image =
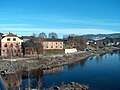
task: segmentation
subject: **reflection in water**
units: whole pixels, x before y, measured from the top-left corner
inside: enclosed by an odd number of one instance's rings
[[[69,70],[73,69],[73,68],[75,65],[75,63],[70,63],[72,64],[68,64],[67,66]]]
[[[40,70],[33,70],[30,72],[23,72],[22,79],[23,79],[22,82],[22,88],[23,90],[27,89],[31,90],[29,89],[37,89],[37,90],[41,89],[43,80],[42,78],[43,74],[43,70],[39,69]]]
[[[106,54],[101,54],[103,55],[97,55],[95,59],[97,64],[101,61],[103,60],[103,56],[105,56],[105,58],[107,58]]]
[[[109,53],[109,55],[111,56],[115,53],[113,52]]]
[[[24,90],[29,88],[39,90],[46,87],[52,86],[54,82],[54,85],[58,85],[62,82],[66,83],[74,81],[79,83],[89,84],[90,88],[90,90],[120,90],[120,84],[119,86],[120,80],[120,69],[119,71],[120,65],[118,65],[118,57],[120,61],[120,51],[119,51],[108,54],[101,55],[94,57],[90,58],[71,64],[60,67],[53,68],[48,70],[44,70],[38,69],[40,70],[34,70],[28,73],[29,72],[22,72],[22,76],[21,74],[17,74],[17,77],[13,74],[5,76],[4,79],[9,90],[18,90],[20,85],[21,89],[19,90]],[[102,60],[102,63],[98,63],[101,62]],[[112,69],[112,73],[111,71]],[[83,69],[80,69],[81,68]]]
[[[79,83],[82,84],[82,83],[90,86],[90,90],[120,90],[120,69],[119,71],[120,66],[118,60],[118,52],[116,53],[117,52],[113,53],[115,52],[108,54],[100,55],[97,57],[92,57],[91,59],[89,58],[84,61],[77,62],[69,65],[65,65],[63,73],[61,73],[58,75],[45,75],[44,78],[45,85],[44,83],[45,88],[46,86],[48,87],[54,85],[61,85],[61,82],[68,83],[74,81]],[[81,69],[82,68],[84,69]]]
[[[9,90],[18,90],[19,89],[22,82],[21,74],[19,73],[15,73],[17,74],[13,74],[5,75],[3,78],[8,89]]]
[[[45,70],[43,70],[43,74],[55,74],[63,72],[63,66],[59,67],[56,67],[51,69]]]
[[[120,62],[120,49],[118,52],[118,57]]]
[[[85,60],[81,60],[80,63],[80,67],[83,68],[87,60],[88,59],[83,59]]]
[[[88,59],[85,59],[81,60],[77,62],[72,63],[67,65],[68,69],[71,70],[79,63],[81,68],[83,68],[85,64],[85,63],[87,60]]]

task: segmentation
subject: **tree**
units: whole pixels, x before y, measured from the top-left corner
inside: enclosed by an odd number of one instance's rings
[[[37,37],[37,34],[33,33],[32,35],[33,37]]]
[[[41,33],[39,33],[38,37],[41,38],[47,38],[47,35],[43,32]]]
[[[69,45],[74,46],[75,42],[75,38],[73,36],[69,36],[67,40],[67,42]]]
[[[79,50],[83,50],[87,47],[86,42],[87,42],[87,38],[83,36],[76,36],[75,39],[75,47]]]
[[[49,38],[56,39],[58,38],[58,35],[56,33],[52,32],[50,33],[49,34]]]

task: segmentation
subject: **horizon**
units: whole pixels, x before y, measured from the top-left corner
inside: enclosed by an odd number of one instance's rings
[[[46,0],[18,0],[4,0],[0,1],[0,32],[5,33],[11,32],[20,36],[24,35],[31,35],[34,33],[38,35],[39,33],[44,32],[48,35],[50,32],[54,32],[58,34],[58,37],[63,37],[63,35],[75,34],[76,35],[96,34],[105,34],[120,33],[120,29],[119,31],[120,25],[120,11],[119,13],[120,7],[119,5],[120,1],[118,0],[59,0],[50,0],[52,1]]]
[[[64,35],[66,37],[70,36],[70,35],[72,36],[72,35],[74,35],[74,36],[84,36],[84,35],[111,35],[111,34],[120,34],[120,33],[99,34],[99,33],[98,34],[81,34],[81,35],[77,35],[77,34],[65,34],[61,37],[58,36],[58,38],[60,38],[61,39],[64,38]],[[2,33],[2,32],[0,32],[1,33],[4,35],[4,34],[9,34],[9,33],[12,33],[18,36],[18,37],[22,37],[22,36],[33,36],[33,34],[35,34],[35,37],[40,37],[36,34],[34,33],[30,35],[20,35],[16,33],[13,33],[14,32]],[[48,34],[45,33],[47,35],[47,38],[49,38],[49,33]],[[39,32],[42,33],[42,32]],[[58,35],[58,34],[56,33]],[[43,32],[44,33],[44,32]],[[51,33],[51,32],[50,32]]]

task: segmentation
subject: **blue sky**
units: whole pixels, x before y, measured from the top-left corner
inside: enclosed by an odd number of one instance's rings
[[[44,32],[48,34],[48,33],[52,32],[56,32],[59,36],[60,37],[65,34],[73,34],[73,33],[77,35],[88,34],[99,34],[116,33],[120,33],[120,0],[0,0],[0,32],[5,33],[11,32],[20,35],[31,35],[34,33],[39,34],[40,32]]]

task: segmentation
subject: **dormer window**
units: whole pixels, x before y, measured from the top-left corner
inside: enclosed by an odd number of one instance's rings
[[[7,41],[10,41],[10,38],[7,38]]]

